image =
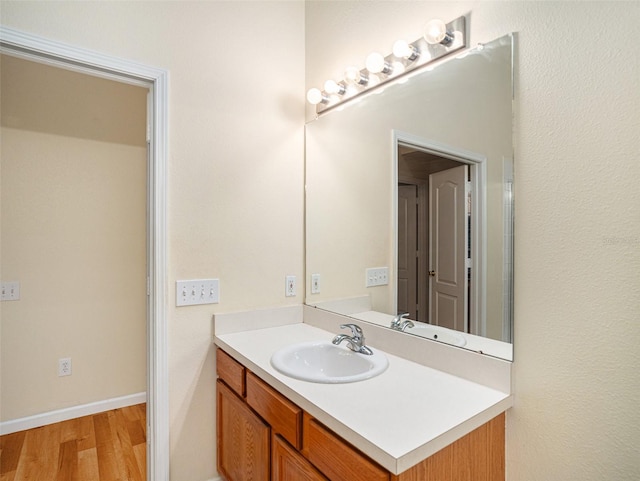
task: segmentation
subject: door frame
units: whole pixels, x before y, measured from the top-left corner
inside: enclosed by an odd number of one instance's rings
[[[471,321],[469,327],[471,334],[482,336],[486,336],[486,256],[487,234],[486,221],[486,177],[487,157],[482,154],[421,137],[414,134],[392,129],[391,195],[392,217],[392,232],[397,233],[398,223],[397,213],[398,165],[398,147],[403,145],[469,165],[471,174],[472,204],[471,214],[477,227],[472,230],[471,241],[472,269],[471,281],[472,285],[469,300]],[[397,308],[397,261],[398,249],[397,234],[392,237],[392,251],[390,283],[392,300],[392,308],[394,312]]]
[[[147,134],[149,147],[147,177],[147,348],[147,481],[169,481],[169,415],[166,287],[167,271],[167,225],[166,220],[167,200],[166,172],[168,137],[168,71],[51,40],[0,25],[0,53],[82,73],[149,88],[150,94]]]

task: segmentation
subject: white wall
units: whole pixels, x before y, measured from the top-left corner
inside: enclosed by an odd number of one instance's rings
[[[298,289],[298,297],[284,298],[284,277],[289,273],[303,279],[303,144],[304,102],[304,4],[300,2],[256,2],[2,2],[2,24],[41,36],[169,70],[169,165],[168,169],[169,347],[171,478],[177,481],[199,481],[215,477],[215,370],[212,341],[212,313],[302,303],[302,289]],[[219,305],[174,308],[174,280],[219,276],[221,284],[221,301]]]
[[[425,21],[436,16],[447,20],[471,12],[471,43],[485,42],[509,32],[518,32],[515,152],[516,225],[515,238],[515,406],[507,416],[507,477],[508,481],[633,480],[640,478],[640,465],[637,460],[640,389],[640,328],[640,197],[636,182],[640,176],[640,131],[639,58],[635,40],[640,32],[640,3],[634,2],[306,2],[306,59],[307,87],[322,85],[327,78],[340,78],[344,67],[352,63],[363,65],[367,53],[376,50],[389,52],[394,41],[400,37],[417,38]]]
[[[430,16],[454,17],[472,11],[472,41],[487,41],[510,31],[520,32],[516,136],[516,406],[509,412],[507,437],[508,479],[522,481],[637,479],[638,372],[640,332],[635,325],[639,309],[640,200],[638,196],[638,58],[633,42],[640,24],[637,3],[457,2],[307,2],[307,82],[310,86],[340,73],[345,64],[362,60],[370,50],[388,48],[398,35],[416,36]],[[222,302],[220,306],[170,309],[171,462],[173,480],[205,480],[214,474],[214,372],[211,344],[211,313],[302,301],[282,298],[282,277],[289,273],[302,275],[302,162],[304,9],[301,3],[146,3],[2,3],[2,23],[47,37],[170,69],[170,286],[176,278],[216,275],[222,279]],[[225,53],[225,49],[249,45],[260,52],[249,63]],[[627,34],[631,41],[617,40]]]

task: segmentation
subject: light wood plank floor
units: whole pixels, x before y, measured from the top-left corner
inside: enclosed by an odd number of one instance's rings
[[[127,407],[2,436],[0,438],[0,481],[144,481],[146,477],[146,404]]]

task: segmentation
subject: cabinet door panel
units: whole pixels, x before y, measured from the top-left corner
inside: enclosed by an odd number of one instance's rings
[[[272,481],[327,481],[327,479],[304,458],[296,451],[282,438],[274,435],[272,445]]]
[[[218,380],[216,385],[217,389],[217,435],[218,439],[217,454],[217,463],[218,471],[229,481],[268,481],[270,476],[270,428],[238,397],[222,381]]]
[[[311,418],[304,424],[303,435],[303,452],[313,464],[327,477],[332,481],[389,481],[389,473],[316,421]]]

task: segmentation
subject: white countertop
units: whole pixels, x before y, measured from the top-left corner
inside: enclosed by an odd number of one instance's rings
[[[475,352],[484,353],[502,359],[509,360],[513,360],[513,346],[509,343],[458,331],[453,331],[457,335],[464,337],[466,341],[464,348]],[[349,317],[362,320],[382,326],[388,327],[394,316],[376,311],[363,311],[349,314]],[[404,333],[409,334],[420,335],[411,332],[410,328]]]
[[[399,474],[503,412],[513,404],[509,394],[424,366],[388,353],[389,367],[383,374],[369,380],[344,384],[320,384],[293,379],[278,372],[270,364],[271,355],[280,348],[294,343],[315,340],[331,340],[335,334],[303,323],[216,335],[216,344],[285,396],[394,474]]]

